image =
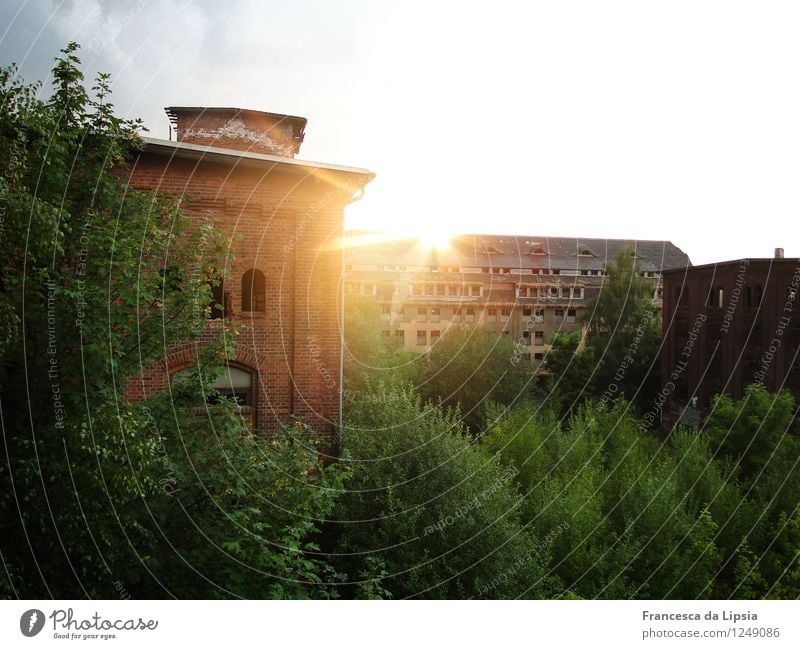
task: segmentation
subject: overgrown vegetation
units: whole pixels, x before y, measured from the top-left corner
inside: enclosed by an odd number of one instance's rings
[[[327,561],[314,552],[317,522],[330,512],[343,475],[339,465],[322,470],[311,433],[298,423],[268,440],[253,438],[233,405],[207,388],[229,352],[232,332],[222,332],[217,343],[206,348],[188,377],[142,404],[126,402],[122,388],[175,342],[197,338],[209,313],[212,285],[220,280],[227,244],[225,233],[187,222],[175,200],[126,187],[125,168],[139,144],[139,124],[114,117],[107,76],[99,77],[91,94],[85,91],[75,45],[69,45],[54,68],[54,92],[49,100],[38,99],[39,87],[23,84],[13,68],[0,72],[0,199],[4,224],[0,241],[0,403],[4,443],[0,475],[0,594],[26,598],[116,597],[123,591],[135,597],[328,597],[337,594],[326,582],[337,580]]]
[[[231,330],[203,350],[188,375],[142,403],[128,403],[121,388],[175,341],[196,339],[205,324],[213,285],[226,263],[224,233],[189,225],[176,202],[125,187],[124,170],[138,143],[138,124],[114,118],[105,76],[90,95],[84,91],[75,46],[69,46],[55,68],[55,92],[46,102],[8,70],[0,74],[0,198],[3,210],[0,277],[0,396],[4,445],[0,476],[0,594],[7,597],[131,597],[374,598],[763,598],[800,597],[800,452],[792,396],[751,386],[741,400],[719,397],[702,430],[675,429],[666,437],[648,429],[635,410],[651,393],[659,329],[630,254],[610,265],[607,292],[589,308],[588,334],[558,337],[548,358],[549,380],[539,387],[507,338],[471,326],[450,329],[427,356],[412,353],[379,335],[377,306],[366,299],[347,305],[346,408],[341,460],[323,466],[313,432],[296,420],[268,439],[252,436],[234,404],[207,388],[230,352]]]

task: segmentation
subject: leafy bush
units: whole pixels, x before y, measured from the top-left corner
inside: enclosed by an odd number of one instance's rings
[[[466,426],[474,431],[480,429],[485,421],[485,409],[492,402],[509,405],[527,397],[532,380],[529,364],[522,361],[513,341],[507,336],[499,335],[488,327],[462,326],[450,326],[430,352],[426,377],[420,387],[421,393],[434,402],[440,401],[446,406],[459,406]]]
[[[337,565],[349,575],[363,576],[348,595],[362,596],[391,593],[394,597],[446,598],[544,596],[553,591],[553,583],[540,568],[548,550],[520,526],[517,509],[519,502],[514,490],[515,472],[503,467],[476,447],[465,433],[456,412],[447,413],[441,408],[424,402],[411,389],[389,389],[378,385],[349,402],[343,442],[352,472],[328,530],[338,556]]]

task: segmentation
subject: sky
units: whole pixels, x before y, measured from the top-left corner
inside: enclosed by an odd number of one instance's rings
[[[111,72],[118,114],[144,119],[152,137],[168,137],[168,122],[162,108],[171,105],[233,106],[304,116],[309,120],[300,158],[369,168],[378,174],[361,201],[347,208],[347,228],[473,233],[672,240],[697,264],[743,257],[770,257],[777,246],[800,258],[800,37],[800,2],[629,1],[494,2],[253,0],[225,3],[208,0],[75,0],[61,2],[6,0],[0,4],[0,65],[16,62],[26,80],[47,80],[53,59],[69,40],[79,41],[86,73]]]

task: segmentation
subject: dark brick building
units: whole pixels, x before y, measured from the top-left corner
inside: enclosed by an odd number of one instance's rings
[[[234,246],[223,286],[218,289],[214,300],[225,307],[213,311],[204,338],[214,336],[225,319],[236,318],[239,330],[234,359],[216,387],[237,397],[256,430],[267,431],[292,414],[303,416],[319,430],[331,431],[340,419],[341,353],[340,323],[342,262],[343,210],[375,175],[367,170],[295,159],[304,136],[305,118],[232,108],[172,108],[167,109],[177,141],[145,139],[145,147],[132,167],[129,182],[134,187],[182,196],[193,222],[208,222],[229,232]],[[130,398],[142,398],[165,385],[171,375],[189,365],[196,348],[192,343],[173,348],[157,366],[148,369],[126,389]]]
[[[713,396],[722,392],[738,398],[750,383],[762,383],[770,392],[786,388],[800,398],[800,363],[797,358],[800,341],[800,311],[797,294],[800,286],[800,259],[784,259],[780,250],[774,259],[744,259],[664,271],[663,316],[664,339],[661,358],[663,410],[664,423],[671,424],[685,416],[684,409],[696,397],[695,405],[700,416],[706,414]]]

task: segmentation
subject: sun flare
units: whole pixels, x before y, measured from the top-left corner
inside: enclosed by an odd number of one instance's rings
[[[440,250],[448,248],[450,244],[451,233],[442,229],[436,229],[434,228],[418,234],[419,246],[425,249],[436,249]]]

